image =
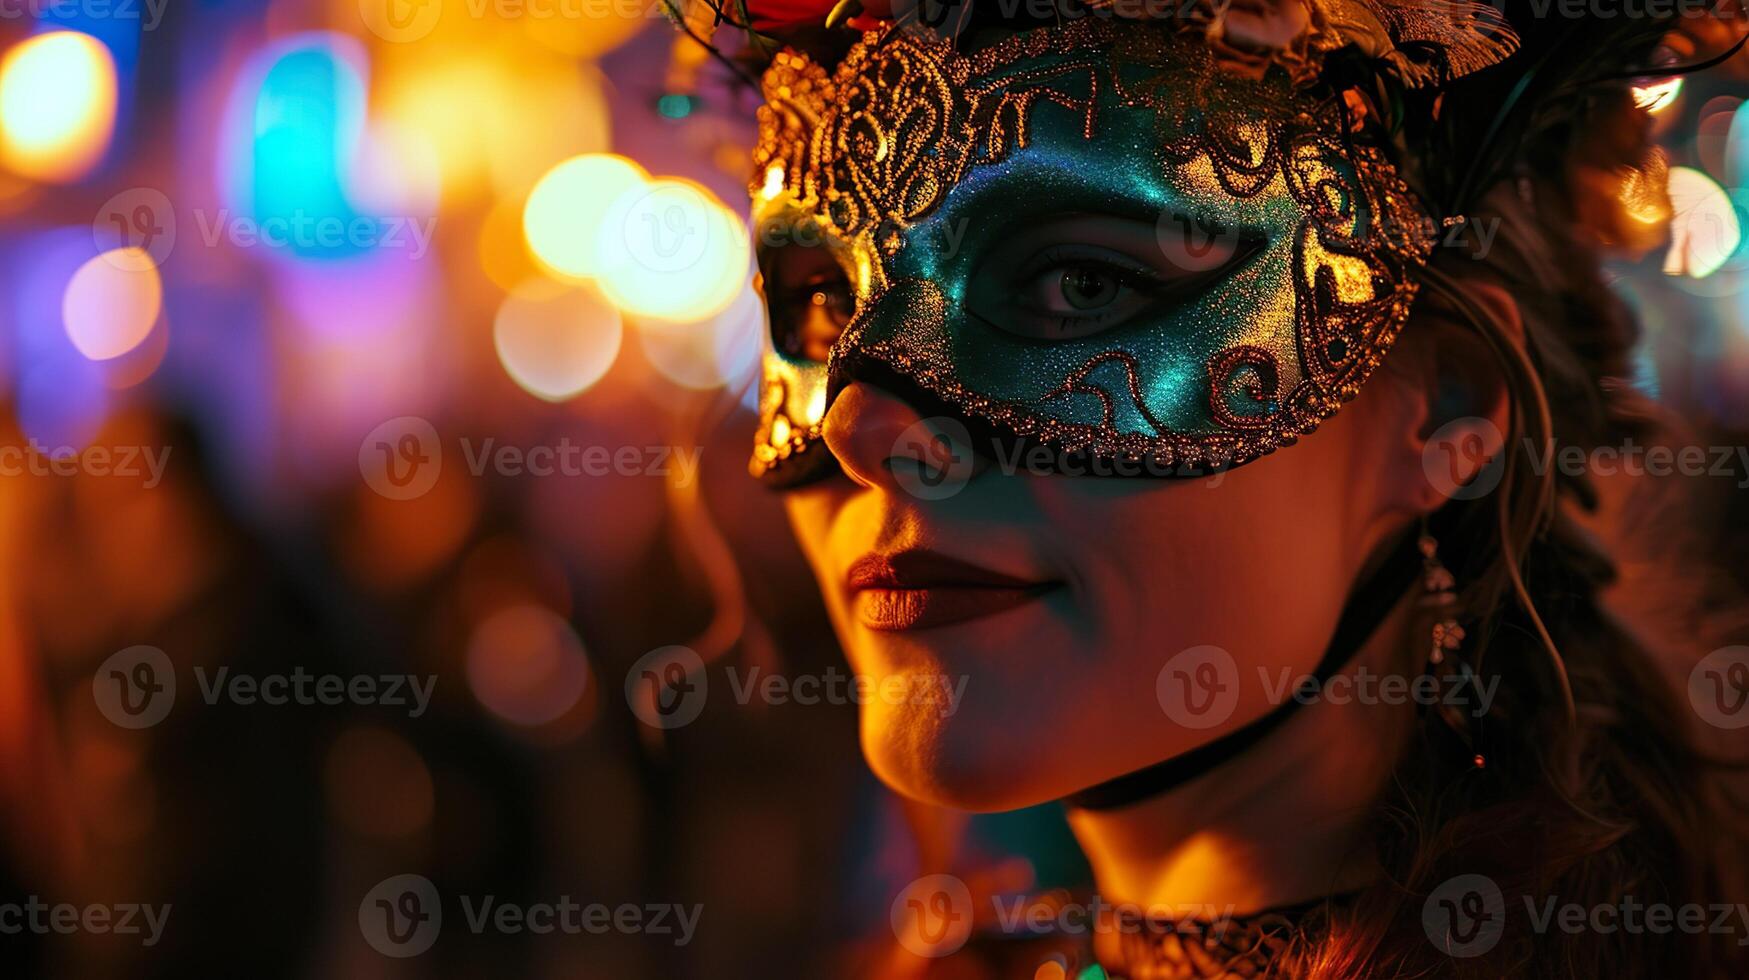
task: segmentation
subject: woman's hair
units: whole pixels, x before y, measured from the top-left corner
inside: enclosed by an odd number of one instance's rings
[[[1609,612],[1600,596],[1616,570],[1577,516],[1596,507],[1599,492],[1585,475],[1546,465],[1551,448],[1616,446],[1660,438],[1658,412],[1625,382],[1638,332],[1634,318],[1603,282],[1595,241],[1582,226],[1574,166],[1632,167],[1647,150],[1625,80],[1673,25],[1646,21],[1582,22],[1513,18],[1526,40],[1518,58],[1446,94],[1447,113],[1425,138],[1423,181],[1475,222],[1500,229],[1488,256],[1444,250],[1425,274],[1426,300],[1468,322],[1493,354],[1512,411],[1500,486],[1478,500],[1452,500],[1431,520],[1441,557],[1457,579],[1471,633],[1458,657],[1498,692],[1486,716],[1455,726],[1435,710],[1424,715],[1377,809],[1377,837],[1387,877],[1332,914],[1332,940],[1303,951],[1310,975],[1321,977],[1749,977],[1749,935],[1713,928],[1715,909],[1705,911],[1703,933],[1638,928],[1564,930],[1558,918],[1534,921],[1561,907],[1706,906],[1743,900],[1743,862],[1749,854],[1749,812],[1732,791],[1742,763],[1714,756],[1696,730],[1697,716],[1669,679],[1668,662],[1696,658],[1712,637],[1656,650]],[[1447,880],[1485,874],[1506,901],[1499,942],[1472,957],[1453,956],[1428,940],[1426,899]],[[1659,571],[1669,599],[1692,602],[1706,586],[1702,569],[1672,565]],[[1476,299],[1475,282],[1502,288],[1517,306],[1523,337]],[[1618,159],[1596,157],[1613,139]]]

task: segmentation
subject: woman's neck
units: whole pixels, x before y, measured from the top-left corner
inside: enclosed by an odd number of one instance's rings
[[[1377,874],[1367,823],[1413,719],[1413,705],[1381,703],[1350,688],[1342,696],[1310,702],[1257,745],[1213,771],[1157,797],[1116,810],[1070,809],[1069,823],[1093,867],[1102,900],[1115,904],[1134,904],[1160,914],[1215,919],[1298,903],[1363,886]],[[1363,668],[1377,679],[1404,667],[1410,604],[1406,597],[1342,673],[1352,679]]]

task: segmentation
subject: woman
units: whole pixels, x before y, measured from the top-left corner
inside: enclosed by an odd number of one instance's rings
[[[905,796],[954,808],[995,812],[1062,799],[1106,903],[1090,951],[1111,977],[1743,976],[1745,933],[1562,926],[1556,912],[1739,902],[1744,814],[1726,803],[1690,707],[1598,598],[1611,567],[1575,519],[1595,498],[1586,474],[1533,465],[1549,447],[1609,445],[1646,432],[1621,378],[1634,330],[1599,280],[1579,168],[1649,183],[1655,168],[1627,88],[1674,25],[1645,19],[1567,20],[1455,1],[1266,0],[1059,7],[988,3],[889,9],[849,1],[830,12],[748,4],[726,18],[792,45],[769,59],[754,185],[763,284],[773,328],[753,471],[780,489],[853,667],[881,684],[915,691],[864,706],[862,742],[875,773]]]

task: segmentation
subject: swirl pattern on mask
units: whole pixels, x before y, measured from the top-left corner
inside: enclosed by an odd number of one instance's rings
[[[1340,94],[1225,76],[1202,46],[1167,33],[1091,19],[1020,34],[967,56],[934,37],[904,33],[865,37],[830,75],[801,54],[781,54],[766,77],[755,194],[767,204],[808,215],[856,254],[857,314],[833,347],[832,362],[878,362],[973,419],[1069,453],[1148,461],[1163,469],[1199,473],[1254,460],[1308,433],[1356,394],[1400,332],[1416,293],[1413,271],[1430,252],[1433,225],[1380,149],[1351,132]],[[1085,141],[1099,140],[1110,107],[1149,110],[1155,119],[1158,166],[1217,195],[1242,201],[1285,187],[1303,216],[1292,233],[1291,344],[1267,347],[1238,334],[1202,362],[1205,420],[1172,426],[1137,379],[1146,362],[1121,345],[1095,351],[1026,398],[987,383],[971,384],[942,341],[951,303],[922,282],[901,290],[897,265],[909,236],[975,168],[1001,165],[1030,144],[1036,107],[1048,103],[1073,113]],[[766,377],[786,387],[782,397],[766,397],[752,469],[762,475],[817,439],[817,420],[794,417],[798,403],[819,409],[827,402],[798,383],[796,365],[777,356]],[[1071,395],[1091,395],[1100,407],[1097,420],[1070,415]],[[1121,368],[1123,384],[1093,380],[1106,364]],[[1117,402],[1146,426],[1118,424]],[[891,304],[926,295],[933,301],[895,311]],[[812,372],[811,385],[830,385],[827,370]]]

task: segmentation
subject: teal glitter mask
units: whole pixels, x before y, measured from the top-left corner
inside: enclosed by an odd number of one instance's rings
[[[980,431],[1153,474],[1184,475],[1240,465],[1292,443],[1353,398],[1397,338],[1416,294],[1415,269],[1428,258],[1434,225],[1381,152],[1363,140],[1347,101],[1324,88],[1298,88],[1277,73],[1258,81],[1221,70],[1205,44],[1162,31],[1091,18],[1015,35],[969,55],[920,31],[865,35],[831,75],[804,56],[786,50],[767,71],[753,194],[774,340],[765,360],[753,473],[782,486],[812,478],[832,462],[820,443],[820,423],[839,389],[860,377],[879,377],[944,406]],[[814,246],[811,263],[841,277],[843,297],[773,267],[772,259],[799,246]],[[1139,232],[1157,250],[1147,270],[1088,271],[1112,256],[1133,256]],[[1117,251],[1074,239],[1089,218],[1131,244]],[[1119,297],[1127,313],[1114,321],[1081,315],[1080,302]]]

